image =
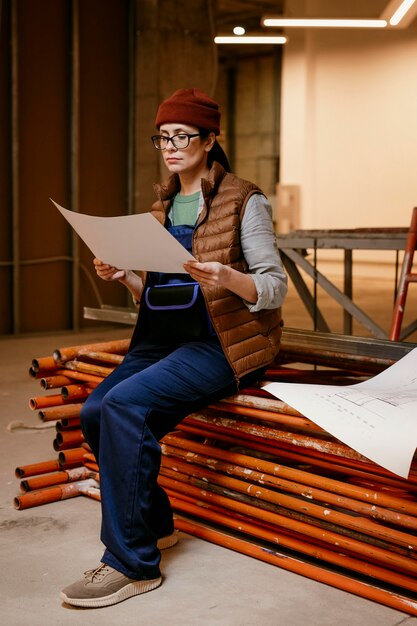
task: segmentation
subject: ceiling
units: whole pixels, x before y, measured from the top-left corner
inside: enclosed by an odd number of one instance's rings
[[[261,30],[261,16],[268,13],[281,14],[284,9],[284,0],[215,0],[214,7],[216,27],[217,33],[231,34],[232,28],[237,25],[241,25],[248,31],[257,31]]]
[[[281,14],[284,9],[285,0],[214,0],[213,8],[214,12],[215,34],[226,34],[233,35],[232,30],[234,26],[243,26],[247,32],[258,32],[265,30],[261,25],[261,17],[267,13],[274,14]],[[233,61],[239,58],[263,54],[271,52],[273,46],[239,45],[232,44],[218,47],[219,58],[225,61]]]
[[[306,7],[310,11],[304,15],[292,15],[288,8],[287,0],[213,0],[213,6],[215,34],[232,35],[233,26],[243,26],[247,34],[264,32],[269,35],[280,35],[283,29],[271,28],[266,28],[261,25],[261,18],[267,15],[294,17],[307,17],[318,18],[322,17],[343,18],[379,18],[390,2],[389,0],[318,0],[314,2],[306,2]],[[219,52],[220,57],[231,59],[237,56],[259,54],[263,52],[270,52],[272,46],[264,46],[231,44],[220,46]]]
[[[401,5],[401,0],[305,0],[306,14],[295,15],[289,8],[290,3],[285,0],[213,0],[213,5],[217,34],[230,34],[234,25],[243,25],[247,31],[258,31],[265,30],[271,32],[271,29],[264,29],[261,25],[261,17],[268,15],[291,17],[330,18],[350,18],[354,19],[386,17],[385,9],[390,16]],[[409,20],[414,18],[417,12],[417,5],[413,5],[409,11]]]
[[[325,1],[306,4],[322,8],[322,10],[309,11],[308,15],[292,15],[286,8],[286,0],[214,0],[214,10],[217,33],[230,34],[234,25],[243,25],[247,31],[258,31],[265,30],[271,33],[271,29],[263,29],[261,25],[261,17],[268,14],[278,16],[285,13],[287,17],[322,17],[365,18],[378,18],[388,4],[388,0],[347,0]]]

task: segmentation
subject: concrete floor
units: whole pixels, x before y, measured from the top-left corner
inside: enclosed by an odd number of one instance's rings
[[[87,610],[70,608],[62,604],[59,598],[60,589],[77,579],[84,571],[97,565],[103,551],[99,538],[100,504],[83,497],[17,512],[12,505],[13,498],[18,492],[19,482],[14,476],[14,468],[19,465],[56,458],[56,452],[52,449],[53,432],[49,430],[20,429],[12,431],[6,429],[11,422],[18,421],[32,427],[39,424],[37,415],[28,408],[29,397],[43,394],[39,384],[27,375],[32,358],[50,355],[55,348],[128,336],[128,328],[114,329],[103,328],[77,334],[0,339],[0,474],[2,486],[0,504],[0,555],[1,561],[0,620],[8,626],[57,626],[122,624],[147,626],[164,623],[174,626],[319,626],[409,626],[417,623],[417,619],[404,614],[187,535],[181,534],[179,545],[164,553],[162,561],[163,585],[157,590],[105,609]],[[286,314],[287,326],[312,328],[294,294],[290,293]],[[380,311],[381,295],[380,288],[377,306]]]

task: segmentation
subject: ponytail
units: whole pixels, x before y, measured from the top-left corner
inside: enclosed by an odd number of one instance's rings
[[[225,170],[227,172],[231,172],[231,169],[229,161],[223,149],[216,139],[211,149],[208,154],[207,164],[210,169],[214,162],[218,162]],[[203,129],[199,129],[201,139],[206,139],[210,133],[208,131]]]
[[[208,154],[208,165],[211,169],[211,167],[214,161],[215,161],[222,165],[226,172],[231,172],[230,164],[226,155],[223,149],[220,144],[216,140],[212,148]]]

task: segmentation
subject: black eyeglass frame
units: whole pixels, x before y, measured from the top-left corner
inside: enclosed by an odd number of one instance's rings
[[[201,136],[201,133],[192,133],[194,134],[186,133],[178,133],[172,136],[160,135],[155,135],[151,137],[152,142],[155,148],[162,151],[167,149],[170,140],[175,149],[180,150],[188,148],[190,143],[190,139],[194,137]],[[175,142],[175,137],[187,137],[188,142],[185,146],[178,147]],[[161,140],[166,140],[166,147],[157,147],[156,142]]]

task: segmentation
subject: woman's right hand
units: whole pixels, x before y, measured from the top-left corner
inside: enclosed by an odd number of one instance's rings
[[[143,282],[141,277],[132,270],[121,270],[113,266],[104,263],[99,259],[95,258],[93,261],[97,275],[102,279],[108,281],[118,281],[126,287],[131,293],[135,302],[139,302],[140,300],[143,288]]]
[[[109,281],[119,280],[126,277],[126,270],[121,270],[110,265],[103,263],[100,259],[94,258],[93,262],[94,264],[97,275],[104,280]]]

